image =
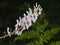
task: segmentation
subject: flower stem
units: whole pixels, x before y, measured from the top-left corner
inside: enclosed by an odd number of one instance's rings
[[[5,38],[9,36],[8,34],[5,35],[0,37],[0,39],[1,39]],[[14,30],[11,34],[12,35],[18,30]],[[19,31],[22,27],[19,27],[21,28],[18,28]]]

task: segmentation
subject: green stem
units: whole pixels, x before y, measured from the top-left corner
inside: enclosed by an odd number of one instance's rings
[[[10,35],[6,34],[8,35],[1,36],[0,39],[2,39],[8,37]],[[12,32],[11,35],[12,35],[18,30],[16,30]],[[23,27],[19,28],[17,29],[19,30]]]

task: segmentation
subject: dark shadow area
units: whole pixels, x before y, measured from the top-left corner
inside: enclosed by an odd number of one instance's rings
[[[49,22],[52,27],[55,26],[60,26],[60,4],[58,0],[52,0],[54,1],[50,0],[48,2],[47,0],[48,8],[45,16],[46,18]]]
[[[30,38],[30,39],[18,40],[16,40],[15,44],[16,42],[16,45],[20,44],[21,45],[26,45],[28,43],[33,42],[37,39],[33,38]]]

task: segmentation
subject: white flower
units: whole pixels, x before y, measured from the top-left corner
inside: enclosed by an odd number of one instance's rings
[[[30,19],[31,20],[30,23],[31,25],[31,22],[35,22],[35,20],[33,16],[33,14],[31,8],[29,8],[29,13],[27,10],[26,13],[27,13],[29,18],[28,17],[28,21]]]
[[[36,7],[34,5],[34,13],[33,14],[36,21],[38,17],[38,13],[36,12],[38,12]]]
[[[19,22],[20,21],[16,20],[17,24],[15,24],[15,30],[19,29],[18,28]]]
[[[21,26],[21,17],[19,17],[19,21],[17,20],[16,19],[17,24],[15,24],[15,30],[18,30],[18,26]]]
[[[24,19],[23,19],[25,26],[25,27],[28,31],[29,26],[33,25],[31,23],[31,21],[30,16],[27,15],[26,17],[26,14],[24,14]]]
[[[32,24],[31,18],[28,14],[27,17],[27,21],[29,26],[33,25]]]
[[[37,1],[36,3],[36,8],[37,6]]]
[[[38,14],[36,13],[32,14],[34,15],[33,18],[35,19],[35,23],[38,17]]]
[[[22,34],[23,30],[25,30],[25,28],[23,28],[23,29],[19,31],[18,29],[15,33],[15,35],[19,35],[18,36]]]
[[[11,37],[11,32],[9,31],[9,27],[7,27],[7,32],[10,37]]]
[[[18,32],[20,31],[16,30],[15,33],[15,35],[18,35]]]
[[[20,26],[21,25],[21,16],[19,20],[16,20],[17,23],[17,26]],[[20,20],[20,21],[19,20]]]
[[[22,34],[22,31],[19,31],[17,35],[18,35],[18,36]]]
[[[21,17],[19,17],[19,26],[21,26]]]
[[[26,12],[29,16],[29,12],[27,11]]]
[[[37,14],[41,15],[42,8],[37,9],[39,10],[39,13]]]
[[[21,17],[19,17],[19,21],[21,22]]]
[[[21,35],[22,34],[21,30],[26,30],[25,29],[25,26],[22,21],[21,24],[22,29],[20,30],[16,30],[15,33],[15,35]]]
[[[25,28],[26,29],[30,28],[29,27],[27,17],[25,17],[22,19],[22,23],[25,25],[23,25]]]
[[[18,19],[16,20],[17,24],[19,23]]]
[[[38,12],[39,10],[38,14],[41,15],[41,13],[42,9],[40,5],[38,5],[37,8]]]
[[[24,14],[23,14],[25,18],[26,16],[25,12]]]
[[[32,20],[31,19],[32,17],[28,11],[25,12],[28,14],[27,17],[27,22],[29,22],[29,26],[33,25],[32,24]]]
[[[18,36],[22,34],[23,30],[22,30],[20,31],[19,31],[17,35],[18,35]]]
[[[28,24],[25,24],[25,27],[28,31],[29,25]]]
[[[29,13],[31,16],[32,12],[32,9],[30,7],[29,9]]]
[[[34,5],[34,13],[38,12],[37,11],[37,9]]]
[[[35,20],[33,14],[31,15],[29,15],[31,20],[31,22],[35,23]]]
[[[16,21],[17,22],[16,26],[20,25],[19,24],[18,18]]]
[[[30,7],[29,10],[30,11],[26,11],[27,15],[24,13],[23,15],[25,16],[23,18],[19,17],[20,18],[16,20],[17,23],[15,25],[15,33],[14,31],[15,35],[21,35],[24,30],[27,29],[27,31],[32,24],[32,22],[35,23],[38,18],[38,17],[41,13],[42,9],[40,5],[37,5],[37,2],[36,5],[35,5],[33,10],[34,12],[32,14],[32,9]],[[7,27],[7,32],[9,36],[11,36],[11,32],[9,31],[9,27]],[[21,27],[23,28],[21,30],[17,30]],[[38,13],[38,11],[39,11],[39,12]],[[19,28],[19,26],[20,26],[20,27]]]
[[[18,29],[18,25],[16,23],[15,28],[16,31]]]
[[[25,30],[25,25],[27,24],[25,16],[24,19],[23,17],[21,22],[22,30]]]

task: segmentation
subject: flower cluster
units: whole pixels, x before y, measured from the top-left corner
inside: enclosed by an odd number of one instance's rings
[[[33,13],[31,8],[30,7],[28,12],[27,10],[25,15],[25,12],[23,15],[25,16],[23,18],[19,17],[20,18],[16,20],[17,24],[16,22],[15,27],[14,34],[17,35],[21,35],[24,30],[27,29],[27,31],[32,24],[33,23],[35,23],[39,15],[41,15],[41,13],[42,9],[40,5],[37,5],[37,2],[36,5],[35,4],[33,11],[34,11]],[[9,36],[11,36],[11,32],[8,30],[10,30],[8,26],[7,28],[7,32]],[[22,29],[20,30],[17,29],[19,28],[22,27]]]

